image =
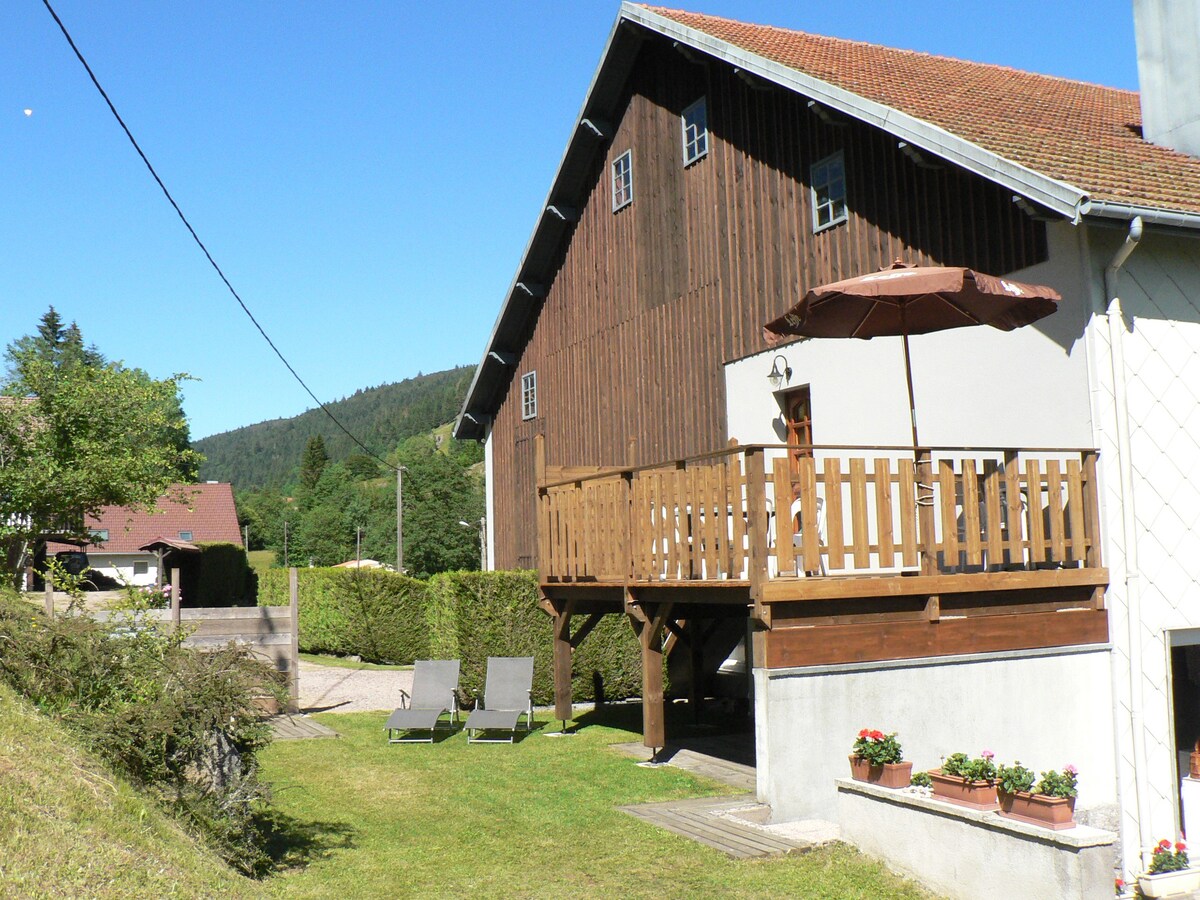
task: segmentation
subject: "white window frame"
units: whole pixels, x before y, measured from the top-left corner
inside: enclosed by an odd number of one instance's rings
[[[109,529],[105,528],[106,529],[91,529],[89,532],[89,538],[91,543],[99,544],[107,542],[109,539]]]
[[[612,185],[612,207],[615,212],[631,204],[634,199],[632,165],[632,149],[628,149],[614,159],[611,167]]]
[[[840,150],[812,164],[810,168],[810,194],[812,213],[813,232],[817,233],[833,227],[848,220],[848,212],[844,152]],[[840,181],[840,194],[831,193],[829,189]],[[830,217],[827,221],[821,221],[822,211],[826,211]],[[835,212],[840,204],[840,212]]]
[[[686,108],[680,113],[683,165],[687,167],[705,157],[709,150],[709,131],[707,125],[707,111],[706,96],[702,96]],[[696,111],[700,112],[701,123],[698,125],[695,121],[689,122],[689,118],[695,118]]]
[[[537,374],[535,369],[522,375],[521,386],[522,420],[530,420],[537,417]]]
[[[194,531],[185,530],[183,531],[179,531],[178,534],[180,540],[189,542],[194,539]]]

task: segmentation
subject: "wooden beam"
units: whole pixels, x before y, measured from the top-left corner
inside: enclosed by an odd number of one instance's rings
[[[564,722],[572,718],[572,656],[573,646],[570,633],[570,621],[573,611],[573,601],[567,600],[561,611],[556,617],[554,626],[553,663],[555,702],[555,717]]]
[[[895,575],[855,577],[833,577],[773,580],[761,587],[764,604],[793,601],[843,599],[869,597],[961,594],[1023,590],[1049,590],[1053,588],[1107,586],[1109,582],[1108,569],[1074,568],[1003,572],[963,573],[910,576]]]
[[[777,628],[764,634],[766,649],[762,664],[769,668],[821,665],[941,656],[1103,643],[1108,640],[1107,611],[1076,610],[926,621],[904,621],[815,627]]]
[[[570,641],[572,649],[578,648],[583,641],[591,632],[601,620],[603,613],[592,613],[582,626],[571,636]]]
[[[663,603],[657,608],[647,622],[641,624],[640,635],[642,654],[643,744],[657,751],[665,747],[665,718],[663,688],[663,659],[661,643],[664,626],[670,615],[673,604]]]

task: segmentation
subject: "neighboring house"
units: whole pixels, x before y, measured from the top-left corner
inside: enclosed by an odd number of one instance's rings
[[[243,544],[230,483],[209,482],[195,485],[172,485],[166,494],[157,500],[151,511],[106,506],[97,516],[88,518],[86,525],[92,540],[84,546],[52,543],[47,546],[47,554],[82,548],[87,554],[90,568],[104,577],[119,583],[143,586],[168,583],[170,568],[185,566],[188,559],[199,555],[198,543],[229,543],[241,548]]]
[[[1180,778],[1200,729],[1200,490],[1193,481],[1200,441],[1200,133],[1200,49],[1190,42],[1192,5],[1136,0],[1142,93],[671,10],[623,5],[457,422],[456,437],[485,439],[493,565],[540,569],[544,608],[555,617],[558,714],[569,714],[569,684],[573,617],[626,614],[643,641],[646,744],[662,747],[661,658],[664,631],[689,637],[696,672],[711,672],[725,649],[706,654],[704,634],[750,626],[759,795],[781,819],[827,815],[851,739],[863,725],[897,731],[920,768],[955,750],[991,749],[1043,769],[1073,762],[1083,771],[1078,807],[1084,820],[1120,827],[1126,870],[1140,871],[1154,841],[1180,832]],[[760,330],[817,285],[878,270],[899,257],[911,263],[959,265],[1057,288],[1063,299],[1055,315],[1011,334],[978,327],[913,338],[915,406],[934,471],[913,470],[900,340],[802,340],[768,352]]]

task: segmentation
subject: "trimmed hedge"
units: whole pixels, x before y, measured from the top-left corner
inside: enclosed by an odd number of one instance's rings
[[[195,583],[192,590],[185,590],[184,596],[188,606],[211,607],[254,606],[257,577],[249,565],[245,550],[238,545],[225,542],[198,542],[198,546],[201,552],[198,564],[195,568]]]
[[[537,573],[528,571],[503,572],[455,572],[438,574],[430,580],[428,602],[432,636],[431,648],[435,657],[461,659],[460,689],[464,697],[482,696],[488,656],[534,656],[534,703],[541,705],[553,702],[553,620],[538,608]],[[623,616],[606,616],[574,653],[572,694],[575,701],[595,700],[598,686],[606,699],[616,699],[640,694],[641,662],[639,642]]]
[[[553,637],[552,619],[539,609],[537,573],[528,571],[442,573],[425,582],[381,570],[299,569],[300,646],[303,651],[355,655],[369,661],[407,663],[424,658],[461,659],[460,693],[467,701],[482,694],[488,656],[535,656],[534,702],[542,706],[553,701],[552,649]],[[624,616],[605,616],[574,653],[573,700],[580,702],[601,698],[613,700],[641,694],[641,660],[639,643]],[[280,605],[288,603],[287,570],[271,569],[260,581],[260,605]]]
[[[299,590],[299,647],[303,652],[356,655],[369,662],[410,665],[416,659],[428,658],[430,651],[430,634],[425,615],[426,582],[383,570],[363,570],[336,568],[298,568]],[[260,579],[259,605],[285,605],[289,602],[287,569],[271,569]]]

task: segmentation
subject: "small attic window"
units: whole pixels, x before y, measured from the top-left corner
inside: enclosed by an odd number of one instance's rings
[[[179,531],[179,539],[183,541],[193,541],[193,531]]]
[[[843,151],[839,151],[811,165],[811,196],[814,233],[827,229],[847,220],[845,167]]]
[[[522,420],[529,420],[537,417],[537,381],[536,370],[523,374],[521,383],[522,415]]]
[[[697,161],[708,153],[708,138],[706,97],[702,97],[683,110],[681,117],[683,152],[683,163],[685,167]]]
[[[93,543],[103,543],[109,540],[109,529],[93,529],[88,533]]]
[[[633,197],[632,166],[632,150],[626,150],[612,163],[612,199],[614,212],[632,203]]]

